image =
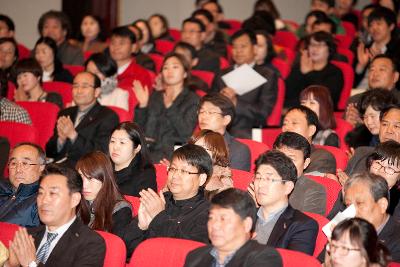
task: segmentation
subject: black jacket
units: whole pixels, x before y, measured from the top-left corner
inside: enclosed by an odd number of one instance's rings
[[[139,192],[143,189],[150,188],[157,192],[156,174],[155,169],[153,165],[149,164],[142,170],[139,166],[139,159],[137,155],[131,162],[129,166],[119,171],[115,171],[116,181],[119,188],[122,194],[131,196],[140,197]]]
[[[225,267],[278,267],[282,266],[282,260],[277,250],[273,248],[263,245],[259,244],[258,242],[253,240],[249,240],[241,247],[236,251],[234,256],[228,263]],[[210,267],[215,266],[215,259],[211,256],[210,252],[214,246],[205,246],[196,249],[192,251],[187,255],[184,267]]]
[[[378,235],[379,240],[387,247],[394,262],[400,262],[400,230],[399,232],[400,226],[400,222],[399,222],[392,216],[391,216],[386,224]]]
[[[148,230],[143,231],[138,228],[138,219],[136,216],[126,230],[124,240],[129,240],[128,248],[128,255],[131,255],[133,251],[143,240],[154,237],[170,237],[188,239],[205,243],[209,243],[208,236],[207,227],[209,203],[204,196],[204,190],[200,187],[198,194],[190,199],[175,201],[171,193],[169,192],[164,193],[166,204],[165,210],[156,215],[150,224]]]
[[[38,190],[39,186],[38,181],[31,184],[20,184],[16,191],[8,180],[0,180],[0,221],[17,224],[26,227],[31,227],[38,226],[40,222],[38,215],[36,200]]]

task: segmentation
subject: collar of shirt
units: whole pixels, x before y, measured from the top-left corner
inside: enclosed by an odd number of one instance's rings
[[[246,64],[250,66],[252,68],[254,68],[255,64],[255,61],[253,61],[253,62],[249,64],[245,63]],[[241,65],[234,64],[234,69],[235,69],[241,66]],[[243,63],[242,65],[244,65]]]
[[[379,226],[377,230],[377,234],[379,235],[380,233],[386,225],[390,217],[390,216],[388,213],[386,220]]]
[[[262,208],[259,208],[257,215],[259,223],[264,224],[265,224],[271,221],[275,218],[279,218],[281,215],[285,210],[288,206],[288,203],[286,203],[283,207],[273,212],[268,215],[268,218],[264,218],[264,214],[263,213]]]
[[[219,267],[223,267],[227,265],[234,256],[236,252],[236,250],[234,251],[230,254],[226,256],[223,263],[219,263],[219,258],[217,249],[214,246],[210,252],[210,254],[214,259],[214,263],[216,263],[212,266]]]
[[[117,74],[120,75],[127,69],[132,62],[132,60],[130,61],[124,65],[120,67],[118,67]]]

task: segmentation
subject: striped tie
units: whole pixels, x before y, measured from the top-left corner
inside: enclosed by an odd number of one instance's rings
[[[49,255],[48,256],[50,246],[52,241],[56,238],[58,234],[56,233],[47,233],[47,240],[40,249],[37,254],[37,261],[42,263],[45,264]]]

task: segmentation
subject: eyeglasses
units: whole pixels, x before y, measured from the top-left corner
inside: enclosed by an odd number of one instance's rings
[[[357,248],[348,248],[350,247],[336,245],[330,242],[326,244],[326,249],[328,253],[333,253],[337,251],[341,256],[346,256],[348,255],[350,251],[361,251],[361,249]]]
[[[85,89],[94,88],[94,86],[89,84],[75,84],[75,82],[72,86],[73,89],[77,89],[80,88]]]
[[[260,174],[256,174],[253,176],[253,180],[259,182],[266,182],[270,183],[279,182],[284,183],[289,181],[291,180],[280,179],[276,179],[269,177],[268,176],[264,177]]]
[[[373,161],[372,165],[370,166],[373,168],[378,171],[382,169],[383,168],[385,173],[389,175],[394,175],[392,174],[400,173],[400,171],[397,171],[393,168],[389,166],[384,166],[381,162],[377,161]]]
[[[8,163],[9,169],[16,169],[19,164],[20,168],[20,169],[25,170],[29,168],[31,166],[39,165],[43,165],[44,164],[36,163],[32,163],[25,161],[18,162],[16,161],[11,161]]]
[[[190,175],[199,174],[199,172],[192,172],[182,169],[180,169],[172,167],[168,166],[170,167],[167,167],[167,170],[168,174],[173,174],[178,173],[180,175]]]
[[[212,115],[216,114],[223,115],[223,114],[219,112],[211,111],[200,110],[199,112],[198,110],[198,115]]]

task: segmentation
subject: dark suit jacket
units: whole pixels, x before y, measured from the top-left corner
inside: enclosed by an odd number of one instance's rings
[[[84,59],[83,54],[81,50],[78,46],[73,45],[68,42],[68,40],[65,40],[64,42],[59,45],[57,49],[57,53],[58,57],[62,64],[75,65],[83,65],[84,63]]]
[[[251,157],[249,148],[244,144],[238,141],[227,132],[225,132],[224,137],[225,143],[227,144],[229,155],[230,167],[236,169],[247,171],[250,171],[251,161]]]
[[[254,240],[248,240],[243,246],[238,249],[232,259],[228,263],[225,267],[278,267],[282,266],[282,261],[281,257],[277,251],[273,248],[260,244]],[[214,259],[211,255],[210,252],[214,246],[205,246],[196,249],[192,251],[187,255],[184,267],[208,267],[214,266]]]
[[[318,172],[323,173],[329,173],[336,174],[336,162],[335,158],[330,152],[326,150],[321,148],[317,148],[312,145],[311,148],[310,162],[309,166],[305,169],[304,173]]]
[[[251,128],[264,126],[267,118],[270,114],[276,102],[277,96],[277,82],[278,78],[276,73],[272,70],[264,67],[255,65],[254,70],[267,79],[267,82],[243,95],[237,95],[236,115],[232,125],[229,131],[233,136],[243,138],[251,138]],[[221,74],[214,78],[212,90],[218,92],[226,86],[221,77],[226,74],[232,71],[235,68],[232,66],[223,70]]]
[[[213,72],[216,76],[220,71],[220,60],[218,54],[214,53],[213,51],[204,47],[197,51],[198,59],[198,64],[192,68],[195,70],[201,70]]]
[[[95,150],[99,150],[106,153],[108,150],[108,143],[112,130],[117,126],[119,121],[118,117],[113,111],[106,107],[96,103],[89,112],[88,112],[77,126],[76,129],[78,136],[73,144],[68,139],[60,152],[57,152],[57,138],[58,140],[57,128],[55,127],[53,135],[46,145],[46,155],[57,160],[67,157],[70,164],[75,165],[76,161],[82,156],[87,153]],[[63,116],[69,116],[74,123],[79,108],[76,106],[59,111],[58,117]]]
[[[376,148],[372,147],[362,146],[363,147],[359,147],[355,150],[354,154],[349,161],[347,165],[345,170],[346,174],[350,175],[367,171],[367,160],[368,156],[372,154]]]
[[[74,267],[72,266],[80,267],[85,266],[102,267],[104,262],[106,247],[104,239],[98,234],[85,225],[77,218],[64,234],[58,242],[47,259],[46,264],[39,264],[39,266],[60,267]],[[45,226],[43,225],[36,228],[28,229],[29,234],[31,234],[34,239],[36,248],[38,248],[45,233]]]
[[[279,218],[274,227],[268,240],[267,245],[277,248],[282,248],[286,249],[299,251],[313,256],[315,245],[315,241],[317,237],[318,231],[318,225],[316,221],[303,213],[293,208],[289,205],[283,213]]]
[[[379,240],[387,247],[394,262],[400,262],[400,222],[399,222],[392,216],[391,216],[386,224],[378,235]]]

